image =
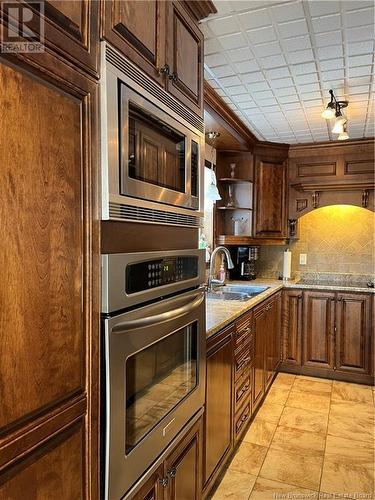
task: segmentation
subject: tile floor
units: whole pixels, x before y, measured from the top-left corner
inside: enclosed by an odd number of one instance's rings
[[[302,499],[357,498],[375,500],[374,485],[375,413],[375,391],[372,387],[301,376],[280,373],[275,380],[263,404],[251,425],[220,483],[211,498],[217,500],[229,498],[235,500]]]

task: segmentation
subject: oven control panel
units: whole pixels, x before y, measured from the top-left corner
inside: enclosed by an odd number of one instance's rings
[[[172,256],[128,264],[126,268],[125,289],[127,295],[134,293],[148,290],[154,288],[196,278],[198,277],[198,256]]]

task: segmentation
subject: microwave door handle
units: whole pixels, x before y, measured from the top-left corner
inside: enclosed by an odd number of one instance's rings
[[[180,316],[188,313],[192,311],[196,308],[203,302],[205,295],[204,293],[200,293],[195,299],[194,301],[184,306],[174,309],[174,310],[155,315],[149,317],[126,321],[118,324],[112,330],[113,333],[117,333],[122,332],[125,330],[130,330],[147,327],[166,321],[174,319]]]

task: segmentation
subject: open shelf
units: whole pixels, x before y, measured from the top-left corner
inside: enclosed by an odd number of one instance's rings
[[[235,207],[217,206],[216,208],[219,210],[253,210],[252,208],[248,207],[235,206]]]
[[[255,238],[248,236],[221,235],[216,238],[216,243],[219,245],[234,245],[238,246],[257,245],[273,245],[271,246],[280,245],[285,245],[288,240],[286,239],[261,239]]]
[[[218,179],[220,182],[233,183],[252,183],[253,181],[247,179],[231,178],[222,178]]]

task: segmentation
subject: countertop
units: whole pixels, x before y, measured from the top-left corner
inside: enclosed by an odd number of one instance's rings
[[[287,282],[274,279],[264,279],[260,278],[252,281],[227,281],[227,284],[233,284],[259,286],[268,286],[267,290],[261,293],[252,299],[244,302],[235,300],[207,299],[206,304],[206,336],[208,338],[222,329],[234,321],[243,314],[256,306],[275,293],[283,288],[334,291],[357,292],[375,294],[375,289],[366,287],[356,286],[346,286],[339,283],[334,285],[325,285],[321,283],[313,284],[302,284],[292,280]]]

